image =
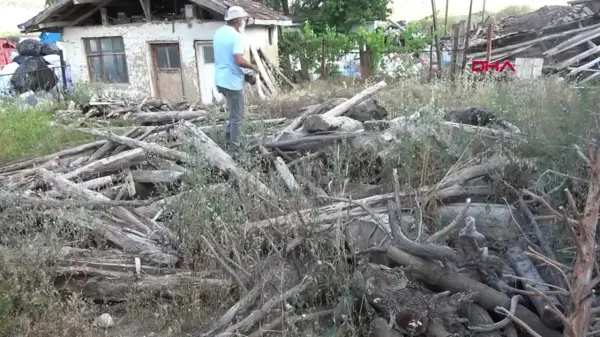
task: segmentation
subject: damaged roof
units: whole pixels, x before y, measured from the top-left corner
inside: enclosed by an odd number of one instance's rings
[[[252,0],[189,0],[203,8],[219,14],[223,16],[229,7],[236,6],[242,6],[252,18],[258,21],[254,24],[277,24],[282,22],[291,23],[291,19],[283,14]],[[111,4],[114,0],[97,0],[92,3],[84,2],[77,4],[75,0],[58,0],[35,16],[19,26],[19,29],[26,32],[38,30],[44,28],[54,28],[58,26],[57,22],[50,24],[49,21],[56,21],[56,18],[62,15],[70,16],[77,12],[78,7],[83,8],[86,4],[91,5],[104,7]]]
[[[559,26],[575,22],[580,21],[594,14],[589,8],[584,5],[575,5],[573,6],[544,6],[533,12],[518,15],[508,16],[498,21],[492,22],[492,35],[494,39],[513,35],[524,32],[534,31],[552,27]],[[487,40],[487,31],[486,27],[482,27],[475,36],[471,37],[478,42]]]

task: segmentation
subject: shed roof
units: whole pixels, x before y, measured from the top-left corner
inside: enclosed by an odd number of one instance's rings
[[[258,25],[286,25],[291,24],[291,19],[284,15],[257,2],[250,0],[189,0],[203,8],[219,14],[224,15],[228,8],[232,6],[239,6],[243,7]],[[97,0],[90,4],[90,1],[72,0],[58,0],[35,16],[19,26],[20,29],[26,32],[39,30],[45,27],[50,28],[61,28],[60,23],[55,21],[57,17],[72,16],[78,12],[78,8],[83,8],[87,5],[102,6],[110,5],[114,1],[124,1],[122,0]],[[138,0],[128,0],[133,2]],[[50,24],[51,20],[55,22]]]

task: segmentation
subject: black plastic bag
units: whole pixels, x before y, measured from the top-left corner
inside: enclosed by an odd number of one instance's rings
[[[41,50],[41,56],[54,55],[60,55],[61,51],[59,47],[58,47],[56,43],[50,43],[46,44],[43,44]]]
[[[18,64],[21,65],[28,59],[28,56],[18,55],[14,57],[12,61],[13,62]]]
[[[31,39],[27,39],[20,42],[17,46],[17,50],[19,54],[19,55],[26,56],[31,56],[38,57],[41,55],[41,51],[43,46],[42,43],[36,40]]]
[[[16,91],[21,94],[30,90],[34,92],[41,91],[48,91],[56,86],[58,80],[53,70],[49,68],[43,57],[28,57],[17,69],[11,79],[11,83]]]

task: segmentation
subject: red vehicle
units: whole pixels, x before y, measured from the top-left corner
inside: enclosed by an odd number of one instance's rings
[[[7,39],[0,38],[0,68],[10,63],[14,57],[18,55],[18,50],[17,52],[16,44],[11,41]]]

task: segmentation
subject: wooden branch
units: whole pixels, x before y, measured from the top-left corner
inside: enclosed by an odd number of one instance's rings
[[[224,328],[230,324],[239,314],[253,306],[255,301],[263,291],[266,284],[271,281],[275,272],[275,268],[268,268],[266,273],[260,276],[260,282],[257,282],[255,286],[249,291],[235,304],[214,324],[210,330],[202,335],[204,337],[210,337],[215,335],[215,332]]]
[[[387,86],[386,82],[382,81],[362,91],[354,96],[343,103],[330,110],[323,114],[323,116],[328,117],[335,117],[340,116],[349,110],[349,109],[374,95],[381,90]]]
[[[265,333],[274,331],[279,328],[285,325],[291,325],[296,323],[310,321],[325,317],[330,316],[334,314],[334,309],[329,309],[316,312],[305,314],[297,315],[289,317],[285,316],[281,316],[268,323],[248,336],[249,337],[262,337]]]
[[[600,210],[600,153],[594,144],[590,144],[588,148],[588,158],[591,165],[589,169],[589,178],[590,184],[587,198],[582,217],[578,224],[579,233],[577,238],[579,251],[576,255],[573,266],[571,296],[572,301],[570,310],[567,318],[570,323],[570,327],[564,327],[569,330],[564,336],[575,337],[585,336],[590,325],[591,321],[591,315],[590,300],[591,296],[589,285],[592,280],[592,275],[594,268],[596,256],[595,252],[596,246],[596,235],[598,218],[598,214]]]
[[[244,169],[238,167],[230,156],[225,152],[211,139],[194,125],[189,122],[185,122],[183,124],[190,133],[194,136],[191,140],[194,147],[199,150],[209,163],[218,169],[223,173],[232,175],[240,186],[244,186],[249,183],[253,187],[257,189],[257,191],[272,200],[278,200],[278,196],[270,189],[259,180]]]
[[[543,285],[543,280],[533,263],[521,248],[517,246],[509,247],[508,256],[510,266],[514,269],[518,276],[534,281],[534,287],[541,292],[546,292],[550,290],[549,288]],[[530,299],[544,322],[549,326],[555,328],[560,328],[562,324],[561,320],[557,318],[557,316],[546,308],[547,305],[554,305],[559,311],[564,312],[564,309],[558,300],[555,296],[550,296],[551,299],[551,303],[545,303],[544,299],[534,296],[533,295]]]
[[[133,119],[138,123],[144,124],[149,123],[174,123],[183,120],[190,120],[197,119],[203,120],[209,116],[207,112],[203,110],[197,111],[172,111],[160,112],[138,113],[134,115]]]
[[[284,301],[305,291],[313,282],[313,278],[309,276],[305,276],[301,283],[292,288],[286,292],[278,296],[276,296],[267,301],[261,308],[253,312],[248,316],[239,322],[231,326],[224,331],[215,337],[228,337],[235,333],[244,333],[257,323],[264,318],[264,316],[272,310],[275,306],[279,305]]]
[[[511,321],[509,317],[508,317],[498,322],[484,326],[468,326],[469,330],[477,332],[491,332],[502,329],[509,325]],[[511,298],[511,302],[509,312],[514,315],[520,300],[523,298],[519,295],[516,295]]]
[[[212,245],[205,237],[201,235],[200,237],[201,239],[211,252],[215,258],[221,266],[233,279],[243,291],[245,293],[249,292],[248,291],[245,285],[241,280],[239,276],[234,272],[228,264],[221,259],[215,249]]]
[[[73,180],[79,178],[85,178],[100,173],[112,171],[117,171],[125,167],[129,167],[133,165],[137,165],[146,159],[145,151],[139,148],[120,153],[114,156],[108,157],[88,164],[65,174],[62,177],[66,179]]]
[[[456,215],[452,222],[441,230],[435,233],[429,237],[425,242],[434,243],[447,236],[459,226],[462,222],[471,204],[471,199],[469,198],[465,201],[465,205],[462,211]]]
[[[66,157],[83,153],[100,147],[106,144],[108,142],[105,140],[98,141],[86,144],[69,149],[64,150],[51,154],[7,165],[1,168],[0,169],[0,173],[4,173],[11,172],[19,170],[42,163],[46,162],[50,160],[58,158],[58,159]]]
[[[394,247],[387,248],[387,254],[390,259],[400,265],[410,267],[414,276],[427,283],[448,291],[455,292],[465,292],[472,291],[477,293],[475,301],[485,309],[491,311],[498,307],[509,307],[510,299],[506,295],[468,277],[456,273],[447,268],[443,268],[433,263],[406,253]],[[524,307],[520,305],[517,308],[515,316],[523,321],[539,334],[545,337],[562,337],[561,333],[548,327],[542,322],[538,316]]]
[[[180,180],[185,174],[185,172],[176,171],[168,170],[131,170],[131,174],[133,181],[140,183],[166,184],[174,183]]]

